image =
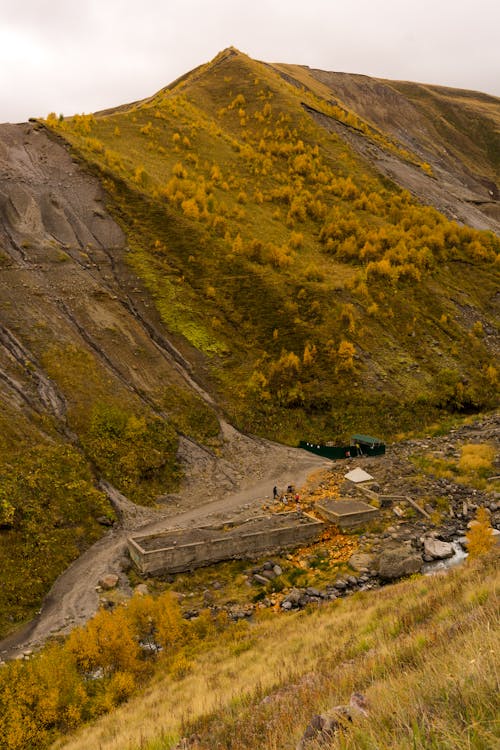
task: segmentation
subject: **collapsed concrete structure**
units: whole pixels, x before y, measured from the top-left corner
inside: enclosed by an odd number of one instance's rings
[[[130,556],[138,570],[143,574],[175,573],[213,564],[225,560],[257,557],[262,555],[296,547],[319,540],[325,528],[325,523],[302,512],[284,512],[260,516],[238,523],[198,527],[193,529],[187,528],[170,529],[162,533],[145,536],[136,536],[128,538],[128,548]]]
[[[341,500],[331,499],[322,501],[317,503],[317,509],[323,516],[336,525],[342,530],[346,530],[367,524],[380,514],[376,508],[360,500],[349,499]]]

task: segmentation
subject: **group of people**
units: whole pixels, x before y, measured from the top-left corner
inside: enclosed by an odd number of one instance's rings
[[[364,455],[361,449],[359,442],[356,442],[354,446],[353,447],[355,452],[354,456],[362,456]],[[346,459],[351,457],[351,450],[347,449],[349,450],[346,450],[345,455]]]
[[[293,485],[288,485],[286,492],[280,493],[277,486],[273,486],[273,500],[281,502],[286,505],[294,500],[298,508],[299,507],[300,499],[299,493],[295,491]]]

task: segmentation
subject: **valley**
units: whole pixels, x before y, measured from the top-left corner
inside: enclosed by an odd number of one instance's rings
[[[363,689],[370,687],[370,667],[353,643],[367,643],[366,651],[388,664],[375,641],[374,589],[387,619],[399,590],[409,632],[387,625],[384,638],[409,638],[408,660],[421,670],[419,638],[446,659],[444,642],[457,617],[453,596],[464,576],[463,613],[474,620],[475,635],[494,624],[494,554],[450,574],[449,583],[402,582],[391,589],[380,574],[380,557],[391,548],[411,550],[416,567],[389,579],[420,570],[426,535],[445,545],[464,536],[481,507],[498,529],[498,413],[500,337],[500,100],[485,94],[257,61],[231,47],[146,99],[93,114],[58,115],[0,128],[0,659],[23,680],[38,669],[50,685],[52,649],[63,660],[67,687],[49,708],[33,697],[33,747],[41,747],[90,721],[71,747],[170,748],[181,738],[220,732],[220,748],[251,748],[251,738],[233,746],[222,728],[240,720],[203,699],[189,719],[179,714],[164,723],[165,739],[156,740],[156,725],[108,729],[122,700],[140,701],[140,676],[157,674],[130,634],[130,666],[100,666],[85,638],[102,619],[104,629],[139,608],[137,588],[159,620],[164,645],[171,626],[175,650],[166,658],[167,694],[211,656],[219,635],[230,651],[254,654],[253,630],[261,632],[266,654],[278,632],[290,646],[284,618],[317,618],[319,632],[336,631],[335,612],[352,612],[367,630],[345,635],[343,650],[361,665]],[[283,573],[266,583],[264,557],[252,569],[235,562],[155,582],[137,575],[125,553],[128,535],[243,519],[274,510],[272,487],[299,487],[304,511],[313,512],[317,497],[358,497],[341,478],[357,461],[330,462],[296,448],[300,440],[344,444],[356,432],[376,435],[389,446],[386,456],[360,460],[383,494],[412,498],[382,509],[379,527],[345,535],[331,528],[323,547],[304,548],[271,561]],[[325,647],[311,641],[294,682],[292,651],[282,648],[287,674],[263,669],[266,695],[307,695],[312,706],[319,699],[306,674],[323,674],[310,654]],[[250,667],[248,689],[230,687],[219,673],[221,706],[244,694],[262,718],[257,677]],[[15,687],[4,700],[16,730],[0,738],[10,750],[25,750]],[[299,729],[286,713],[290,737],[271,723],[266,747],[292,747]],[[345,674],[344,689],[357,683],[339,655],[335,668]],[[434,585],[448,602],[448,610],[435,614]],[[110,574],[119,578],[116,590],[104,592],[98,582]],[[493,747],[490,730],[477,721],[485,739],[473,748]],[[398,639],[398,677],[404,673],[405,644]],[[417,589],[428,631],[419,632]],[[91,723],[107,712],[97,738]],[[354,552],[367,563],[357,568],[348,563]],[[370,622],[355,607],[364,601]],[[414,730],[412,748],[424,746]],[[332,693],[322,676],[320,691]]]

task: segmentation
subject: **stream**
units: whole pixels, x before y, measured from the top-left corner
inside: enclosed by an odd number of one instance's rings
[[[424,564],[421,572],[425,575],[430,575],[445,570],[447,570],[460,564],[467,558],[467,554],[458,538],[451,543],[454,550],[454,555],[446,559],[436,560]]]

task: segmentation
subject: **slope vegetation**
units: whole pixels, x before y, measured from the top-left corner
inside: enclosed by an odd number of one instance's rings
[[[341,439],[354,430],[390,436],[437,421],[450,412],[473,412],[495,406],[498,392],[498,101],[480,94],[345,77],[292,66],[268,66],[230,48],[145,101],[94,115],[49,116],[44,123],[0,127],[0,402],[0,565],[6,573],[0,593],[0,632],[5,633],[35,611],[50,582],[113,521],[114,513],[97,480],[104,479],[137,503],[152,504],[186,487],[200,499],[209,481],[211,494],[250,475],[266,443],[240,440],[228,422],[246,432],[295,445],[299,437]],[[470,227],[448,220],[454,215]]]
[[[0,731],[1,746],[13,750],[29,747],[45,748],[61,732],[71,736],[60,737],[54,747],[75,750],[98,747],[102,750],[159,750],[188,747],[198,750],[241,750],[268,749],[293,750],[312,716],[347,702],[352,692],[363,693],[369,705],[369,717],[351,724],[324,748],[453,749],[466,746],[476,750],[491,750],[498,746],[498,683],[497,679],[498,601],[498,559],[485,559],[444,576],[420,577],[373,592],[364,592],[325,605],[283,615],[264,611],[251,622],[228,623],[205,614],[190,622],[182,620],[175,598],[165,595],[156,600],[138,595],[112,613],[103,611],[84,629],[76,629],[65,644],[54,644],[28,662],[13,662],[0,672],[0,706],[6,720]],[[162,651],[147,657],[137,642],[148,643],[148,639],[162,643]],[[148,686],[133,697],[139,683],[154,675]],[[95,721],[71,735],[82,721]],[[176,744],[183,734],[186,743]]]
[[[377,170],[383,160],[393,166],[391,176],[418,175],[418,192],[436,191],[475,225],[495,230],[497,164],[484,149],[479,172],[457,198],[449,190],[451,158],[439,173],[436,149],[445,149],[452,136],[450,123],[439,146],[416,141],[416,125],[402,140],[403,121],[411,120],[417,105],[412,101],[423,88],[407,86],[411,97],[376,81],[370,89],[384,115],[370,120],[353,108],[331,96],[338,80],[300,69],[265,66],[231,48],[149,100],[105,115],[47,120],[47,124],[71,143],[76,153],[97,169],[108,191],[109,205],[130,240],[129,261],[151,292],[165,325],[203,354],[209,385],[233,420],[242,428],[291,442],[303,435],[336,438],[357,426],[387,434],[436,416],[441,409],[474,411],[492,406],[498,386],[496,333],[499,240],[493,231],[478,231],[448,220],[433,208],[420,203]],[[458,186],[482,146],[468,128],[454,146],[462,158],[453,176]],[[495,142],[498,113],[497,100],[461,95],[469,108],[477,105],[477,115],[490,123],[488,137]],[[424,101],[420,122],[442,120],[448,96],[431,91],[434,109]],[[384,129],[393,98],[397,100],[398,126]],[[484,212],[468,200],[481,190]],[[460,92],[449,107],[455,113]]]

